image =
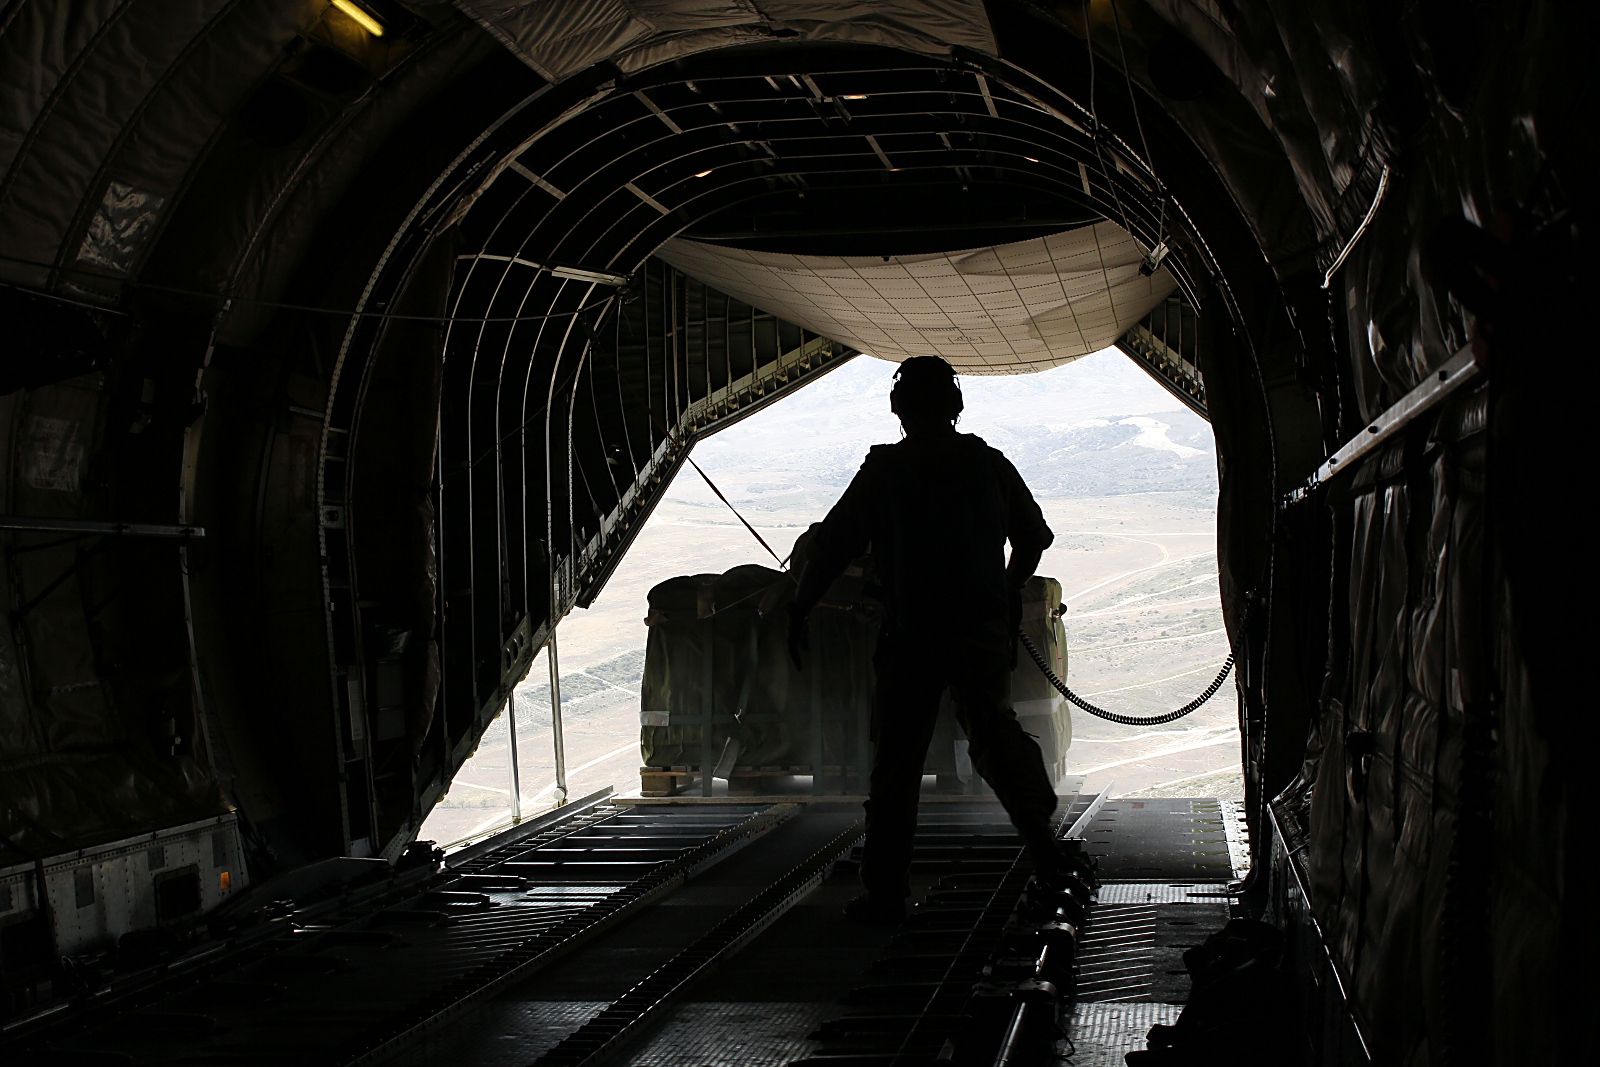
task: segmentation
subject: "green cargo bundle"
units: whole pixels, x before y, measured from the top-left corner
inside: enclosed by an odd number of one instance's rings
[[[797,672],[787,654],[787,609],[796,589],[787,574],[748,564],[723,573],[680,576],[660,583],[649,592],[648,637],[641,693],[642,788],[646,795],[668,795],[676,782],[699,777],[701,791],[709,794],[711,778],[728,778],[731,792],[755,792],[755,778],[787,774],[812,775],[814,792],[865,792],[871,763],[871,723],[875,675],[872,658],[883,617],[882,605],[866,594],[863,567],[850,567],[812,613],[805,669]],[[1053,780],[1063,777],[1072,724],[1066,704],[1024,654],[1012,678],[1013,705],[1025,730],[1037,738]],[[1061,590],[1054,578],[1034,577],[1023,593],[1023,628],[1061,677],[1067,670],[1065,631],[1059,619]],[[946,784],[977,793],[979,787],[947,694],[924,770]]]
[[[1012,707],[1024,731],[1034,737],[1040,748],[1046,770],[1055,784],[1066,776],[1066,757],[1072,738],[1070,707],[1023,650],[1019,652],[1011,683]],[[1022,628],[1058,677],[1067,678],[1068,658],[1064,627],[1062,623],[1061,585],[1053,578],[1035,575],[1022,590]],[[946,691],[923,771],[956,781],[974,793],[982,787],[973,772],[965,737],[955,719],[953,700]]]

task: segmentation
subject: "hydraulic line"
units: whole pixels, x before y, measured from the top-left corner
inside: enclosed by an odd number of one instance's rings
[[[1175,710],[1150,717],[1129,716],[1099,708],[1075,694],[1053,671],[1027,635],[1019,631],[1019,638],[1037,667],[1065,699],[1087,713],[1118,724],[1135,726],[1165,724],[1186,716],[1196,710],[1212,697],[1220,688],[1234,665],[1234,655],[1230,652],[1217,676],[1197,698]]]

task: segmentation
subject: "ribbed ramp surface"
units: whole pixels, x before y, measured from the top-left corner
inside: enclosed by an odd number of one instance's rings
[[[847,925],[840,908],[858,892],[854,846],[861,831],[861,808],[855,803],[601,805],[554,825],[490,840],[440,873],[409,876],[299,909],[197,964],[107,991],[0,1043],[7,1064],[353,1065],[598,1067],[601,1062],[649,1067],[912,1067],[964,1048],[963,1060],[998,1040],[1008,1002],[982,1002],[992,966],[1011,966],[1012,915],[1031,871],[1004,813],[994,801],[964,798],[923,804],[912,872],[914,910],[904,927],[888,929]],[[1216,801],[1107,801],[1088,825],[1089,852],[1098,857],[1104,882],[1078,931],[1077,998],[1056,1051],[1078,1067],[1119,1064],[1154,1024],[1174,1021],[1189,989],[1180,955],[1228,920],[1228,849]],[[1084,798],[1063,804],[1063,826],[1088,804]]]
[[[1080,1003],[1113,1002],[1184,1003],[1190,985],[1181,954],[1227,923],[1231,899],[1227,889],[1232,874],[1221,806],[1209,799],[1111,800],[1102,808],[1086,836],[1099,863],[1103,883],[1079,939],[1078,995]]]
[[[352,888],[327,903],[307,906],[239,936],[250,944],[213,946],[214,959],[101,992],[28,1029],[14,1029],[0,1046],[0,1060],[30,1067],[73,1063],[283,1065],[358,1063],[470,1009],[497,986],[537,970],[682,882],[689,874],[781,824],[793,809],[761,805],[649,810],[603,805],[541,833],[494,848],[455,869],[425,879]]]
[[[1125,1053],[1142,1048],[1151,1025],[1173,1025],[1187,999],[1190,983],[1181,955],[1227,923],[1233,902],[1227,887],[1233,876],[1221,805],[1212,799],[1111,800],[1102,809],[1085,835],[1100,866],[1102,884],[1079,937],[1078,1000],[1067,1028],[1073,1067],[1123,1067]]]
[[[655,1013],[651,1022],[612,1054],[609,1062],[647,1067],[883,1067],[903,1053],[905,1064],[931,1062],[939,1053],[979,974],[954,973],[959,950],[993,900],[1003,920],[1028,874],[1018,842],[997,803],[974,800],[923,804],[912,874],[914,913],[905,927],[891,930],[846,925],[839,909],[860,890],[848,855],[821,884],[738,952]],[[1080,940],[1079,1000],[1065,1024],[1076,1067],[1121,1065],[1124,1053],[1142,1047],[1151,1024],[1174,1022],[1189,989],[1180,954],[1227,921],[1231,867],[1217,802],[1194,800],[1108,801],[1090,824],[1087,835],[1105,878]],[[859,816],[855,805],[809,804],[791,819],[557,967],[549,969],[392,1062],[412,1067],[433,1063],[513,1067],[555,1063],[551,1051],[592,1021]],[[993,943],[979,939],[971,957],[981,969]],[[946,977],[951,997],[929,1004]]]
[[[848,852],[826,877],[756,937],[654,1013],[650,1023],[614,1052],[608,1062],[657,1067],[780,1065],[818,1055],[832,1045],[859,1050],[862,1036],[840,1021],[857,1010],[839,1000],[853,987],[936,983],[950,960],[929,953],[927,937],[970,932],[982,907],[926,905],[905,931],[851,926],[840,915],[844,903],[858,892],[854,861]],[[564,1043],[646,988],[665,967],[703,942],[709,932],[768,888],[780,875],[824,851],[861,818],[859,804],[810,803],[785,823],[569,959],[495,999],[480,1012],[438,1033],[392,1062],[409,1066],[445,1062],[486,1067],[569,1064]],[[915,897],[922,902],[941,879],[962,878],[988,900],[1016,864],[1021,849],[1002,810],[992,801],[927,803],[923,809],[913,876]],[[1023,867],[996,914],[1003,923],[1028,872]],[[917,1044],[932,1043],[928,1060],[948,1035],[930,1031],[914,1038]],[[979,941],[972,961],[981,969],[992,946]],[[898,1014],[907,1036],[918,1021],[913,1011]],[[916,942],[909,954],[897,951],[895,940],[909,935]],[[952,984],[964,1003],[973,982]]]

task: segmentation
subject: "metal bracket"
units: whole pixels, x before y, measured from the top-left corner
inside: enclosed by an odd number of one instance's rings
[[[1083,840],[1090,824],[1108,799],[1110,791],[1115,784],[1115,779],[1108,782],[1098,795],[1093,798],[1085,809],[1062,836],[1063,841]]]
[[[1155,334],[1146,323],[1150,321],[1149,317],[1132,327],[1113,344],[1136,362],[1190,409],[1209,421],[1204,382],[1196,365],[1180,351],[1172,347],[1161,337]]]

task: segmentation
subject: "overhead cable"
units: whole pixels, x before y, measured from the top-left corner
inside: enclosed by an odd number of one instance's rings
[[[1121,62],[1136,127],[1140,137],[1145,168],[1155,179],[1160,198],[1160,214],[1156,241],[1146,258],[1145,265],[1150,268],[1142,273],[1152,275],[1159,268],[1167,253],[1165,236],[1166,195],[1161,180],[1154,170],[1153,159],[1142,123],[1127,58],[1116,0],[1111,0],[1111,8]]]

